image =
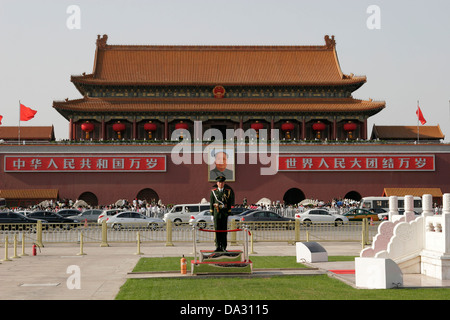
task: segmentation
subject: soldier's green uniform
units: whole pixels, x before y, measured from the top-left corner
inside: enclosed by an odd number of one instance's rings
[[[213,213],[214,219],[214,230],[227,230],[228,217],[231,213],[231,209],[234,204],[234,195],[233,191],[229,188],[225,186],[221,191],[218,186],[211,190],[210,199],[210,212]],[[227,232],[216,232],[215,239],[216,251],[226,251],[227,243]],[[225,182],[225,176],[220,176],[216,178],[216,181],[221,182]]]

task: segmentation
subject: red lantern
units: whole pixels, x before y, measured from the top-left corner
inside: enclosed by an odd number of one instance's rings
[[[290,134],[294,129],[294,124],[293,124],[288,121],[287,122],[282,124],[281,129],[284,133],[285,131],[285,137],[286,139],[290,139]]]
[[[317,132],[317,131],[321,132],[319,131],[324,131],[326,127],[327,126],[323,123],[319,122],[313,124],[313,130]]]
[[[344,130],[347,132],[351,132],[356,130],[357,126],[355,123],[349,122],[345,124],[344,125]]]
[[[157,127],[156,124],[155,124],[150,121],[151,122],[149,122],[144,125],[144,129],[147,133],[148,131],[149,139],[152,139],[152,132],[156,131]]]
[[[188,124],[183,122],[184,121],[181,121],[175,125],[175,127],[177,130],[180,129],[188,130]]]
[[[113,125],[113,130],[117,133],[118,137],[118,139],[121,139],[121,134],[126,128],[125,124],[119,122],[114,124]]]
[[[86,122],[81,125],[81,129],[86,133],[86,139],[89,139],[89,133],[93,131],[94,129],[94,124],[91,123],[87,121],[88,122]]]
[[[352,132],[356,130],[357,128],[357,124],[353,123],[349,121],[349,122],[344,124],[344,129],[347,133],[348,134],[348,138],[351,139],[353,138]]]
[[[258,122],[257,120],[256,122],[251,124],[251,128],[257,131],[263,129],[264,125],[263,127],[263,124]]]
[[[175,125],[175,128],[178,130],[188,130],[188,124],[183,122],[184,121],[181,121]],[[183,139],[183,133],[181,132],[179,139]]]
[[[323,123],[319,121],[316,123],[314,123],[312,127],[315,132],[316,132],[318,140],[319,139],[321,138],[321,132],[325,130],[326,129],[326,125]]]
[[[257,120],[256,122],[251,124],[251,128],[255,130],[257,135],[257,138],[259,138],[259,130],[263,129],[264,127],[264,125],[263,124],[258,122]]]
[[[294,124],[287,122],[285,123],[283,123],[281,127],[282,131],[293,131],[294,129]]]

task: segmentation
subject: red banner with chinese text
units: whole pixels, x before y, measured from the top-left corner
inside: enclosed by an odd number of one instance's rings
[[[167,168],[166,156],[162,155],[103,155],[90,155],[86,156],[76,155],[54,156],[32,155],[24,156],[4,156],[4,171],[7,172],[165,172]]]
[[[279,171],[435,171],[435,159],[434,155],[422,155],[401,154],[363,154],[349,155],[280,155],[278,165]]]

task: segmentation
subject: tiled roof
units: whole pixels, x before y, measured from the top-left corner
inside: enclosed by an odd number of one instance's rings
[[[430,194],[434,197],[442,197],[442,192],[440,188],[384,188],[383,195],[384,196],[395,196],[402,197],[406,195],[409,195],[421,197],[425,194]]]
[[[0,191],[0,197],[7,199],[44,199],[48,200],[53,199],[58,199],[58,189],[5,189]]]
[[[20,126],[20,140],[41,140],[50,141],[55,140],[54,131],[54,126]],[[0,139],[7,140],[17,140],[19,135],[19,126],[0,126]]]
[[[143,98],[123,99],[125,98],[87,98],[65,101],[56,101],[52,104],[57,110],[100,112],[181,112],[185,111],[194,112],[254,112],[361,112],[377,112],[385,107],[385,102],[379,101],[364,101],[351,98],[329,99],[274,99],[268,102],[267,100],[259,102],[254,99],[198,99],[194,101],[190,100]]]
[[[365,76],[346,76],[341,71],[336,52],[334,42],[330,44],[326,36],[327,44],[322,46],[181,46],[127,45],[107,45],[105,40],[103,44],[97,47],[94,69],[92,74],[71,77],[74,83],[108,84],[177,85],[323,85],[339,85],[363,83],[367,80]]]
[[[385,126],[373,125],[372,138],[373,139],[393,140],[391,139],[400,140],[416,140],[419,131],[419,139],[428,140],[444,139],[445,137],[441,130],[439,125],[435,126],[420,126],[419,128],[416,126]]]

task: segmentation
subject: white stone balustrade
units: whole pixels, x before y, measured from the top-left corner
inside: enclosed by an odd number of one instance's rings
[[[398,201],[397,197],[390,197],[389,220],[381,223],[378,230],[378,234],[374,237],[372,246],[361,251],[360,258],[374,258],[391,259],[398,264],[403,273],[420,273],[425,275],[443,280],[450,280],[450,193],[443,194],[443,208],[442,215],[434,215],[432,196],[428,194],[422,195],[422,214],[419,216],[414,215],[413,196],[405,196],[405,212],[403,216],[398,214]]]

